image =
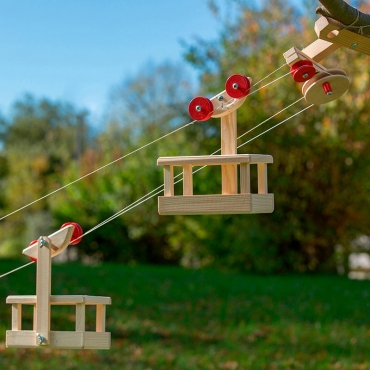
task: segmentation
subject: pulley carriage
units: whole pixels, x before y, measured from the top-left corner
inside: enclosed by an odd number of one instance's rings
[[[12,305],[12,330],[6,331],[6,343],[7,347],[35,348],[40,347],[67,349],[110,349],[111,334],[105,331],[105,321],[106,305],[111,305],[111,297],[76,295],[51,295],[51,259],[67,248],[70,243],[78,242],[78,235],[73,231],[80,226],[74,223],[70,223],[48,237],[41,237],[22,252],[37,262],[36,285],[36,295],[8,296],[5,302]],[[75,331],[50,331],[51,317],[51,305],[71,305],[76,307],[75,324]],[[22,330],[22,305],[32,305],[34,310],[33,330]],[[85,331],[85,312],[86,306],[96,306],[96,331]]]
[[[184,215],[217,214],[272,213],[274,208],[274,195],[268,193],[267,172],[267,165],[273,162],[272,156],[256,154],[237,154],[237,120],[236,111],[244,102],[250,91],[251,83],[251,78],[240,75],[233,75],[226,82],[226,89],[209,100],[203,97],[196,97],[189,103],[189,113],[194,120],[205,120],[211,117],[221,118],[221,155],[203,156],[169,157],[162,157],[158,159],[157,164],[164,167],[164,196],[158,197],[158,209],[160,215]],[[193,195],[193,167],[200,166],[217,166],[221,166],[222,186],[221,194],[201,195]],[[174,195],[174,166],[179,166],[183,168],[183,195]],[[250,180],[250,165],[256,165],[258,174],[258,194],[252,194]]]

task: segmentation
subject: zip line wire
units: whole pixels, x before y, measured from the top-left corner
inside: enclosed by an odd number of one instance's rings
[[[40,201],[58,192],[99,171],[135,153],[175,133],[197,122],[198,121],[194,120],[176,129],[171,132],[164,135],[138,148],[127,154],[126,154],[115,160],[86,174],[79,178],[51,192],[23,206],[1,217],[0,216],[0,221]],[[253,94],[262,89],[276,82],[291,73],[290,72],[284,75],[283,75],[250,93],[249,95]],[[253,87],[257,85],[278,71],[282,68],[286,66],[286,64],[284,64],[253,85]]]
[[[147,201],[155,196],[159,195],[163,190],[163,184],[137,200],[116,213],[92,228],[77,238],[85,236],[108,223],[109,222],[117,218]],[[255,136],[249,140],[239,145],[237,148],[239,148],[247,144],[268,132],[302,113],[315,105],[311,103],[311,105],[303,109],[287,118],[275,125],[261,133]],[[244,136],[253,130],[288,108],[302,100],[304,98],[300,98],[295,102],[290,105],[261,123],[242,135],[238,137],[238,139]],[[8,275],[32,264],[36,262],[33,261],[28,263],[6,273],[2,275],[0,275],[0,279]],[[203,166],[198,169],[192,172],[195,174],[207,166]],[[176,184],[182,181],[182,177],[174,183]],[[210,155],[213,155],[220,151],[220,149],[215,152]],[[175,177],[182,176],[180,174]],[[70,242],[74,243],[74,240]]]

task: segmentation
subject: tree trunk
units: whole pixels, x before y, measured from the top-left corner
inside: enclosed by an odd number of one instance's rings
[[[370,35],[370,27],[365,27],[360,30],[358,26],[370,26],[370,14],[366,14],[361,12],[357,9],[348,4],[343,0],[320,0],[322,5],[316,9],[316,14],[318,14],[335,19],[342,25],[345,27],[349,25],[353,25],[355,27],[348,27],[348,30],[361,33],[365,35]]]

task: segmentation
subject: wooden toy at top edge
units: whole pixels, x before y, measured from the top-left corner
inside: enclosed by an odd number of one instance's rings
[[[319,38],[301,51],[295,47],[288,50],[284,55],[287,63],[291,68],[291,73],[295,82],[304,82],[302,89],[302,93],[308,103],[317,105],[326,104],[340,97],[348,90],[349,84],[349,79],[344,71],[340,69],[327,69],[319,63],[341,47],[356,51],[365,54],[370,55],[370,38],[364,36],[342,28],[336,21],[325,17],[320,17],[315,24],[315,32]]]

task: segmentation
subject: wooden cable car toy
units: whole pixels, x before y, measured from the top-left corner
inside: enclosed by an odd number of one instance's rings
[[[164,167],[164,196],[158,197],[158,210],[160,215],[184,215],[217,214],[272,213],[274,208],[274,195],[268,193],[267,172],[267,164],[272,163],[273,159],[271,155],[249,154],[237,154],[237,117],[236,112],[246,99],[251,87],[251,78],[240,75],[231,75],[226,82],[225,90],[210,99],[203,97],[196,97],[190,102],[188,110],[191,117],[195,120],[204,121],[210,118],[221,118],[221,155],[205,156],[160,157],[156,163]],[[221,166],[222,184],[222,193],[209,195],[193,195],[193,166],[216,165]],[[183,195],[174,195],[174,166],[181,166],[183,170]],[[257,165],[258,171],[258,194],[252,194],[250,183],[250,165]],[[239,173],[239,193],[238,190],[238,164],[240,168]]]
[[[110,349],[111,333],[105,331],[106,305],[111,305],[111,297],[77,295],[51,295],[51,259],[59,254],[69,246],[81,242],[82,229],[77,223],[68,223],[63,225],[61,229],[47,237],[43,236],[31,243],[32,244],[22,252],[37,263],[36,282],[36,295],[14,296],[8,296],[5,302],[12,305],[12,330],[6,331],[6,347],[30,348],[43,347],[65,349]],[[75,331],[50,331],[51,315],[51,305],[71,305],[76,307],[75,324]],[[22,305],[32,305],[34,309],[33,330],[22,330]],[[85,331],[85,306],[96,306],[96,331]]]

